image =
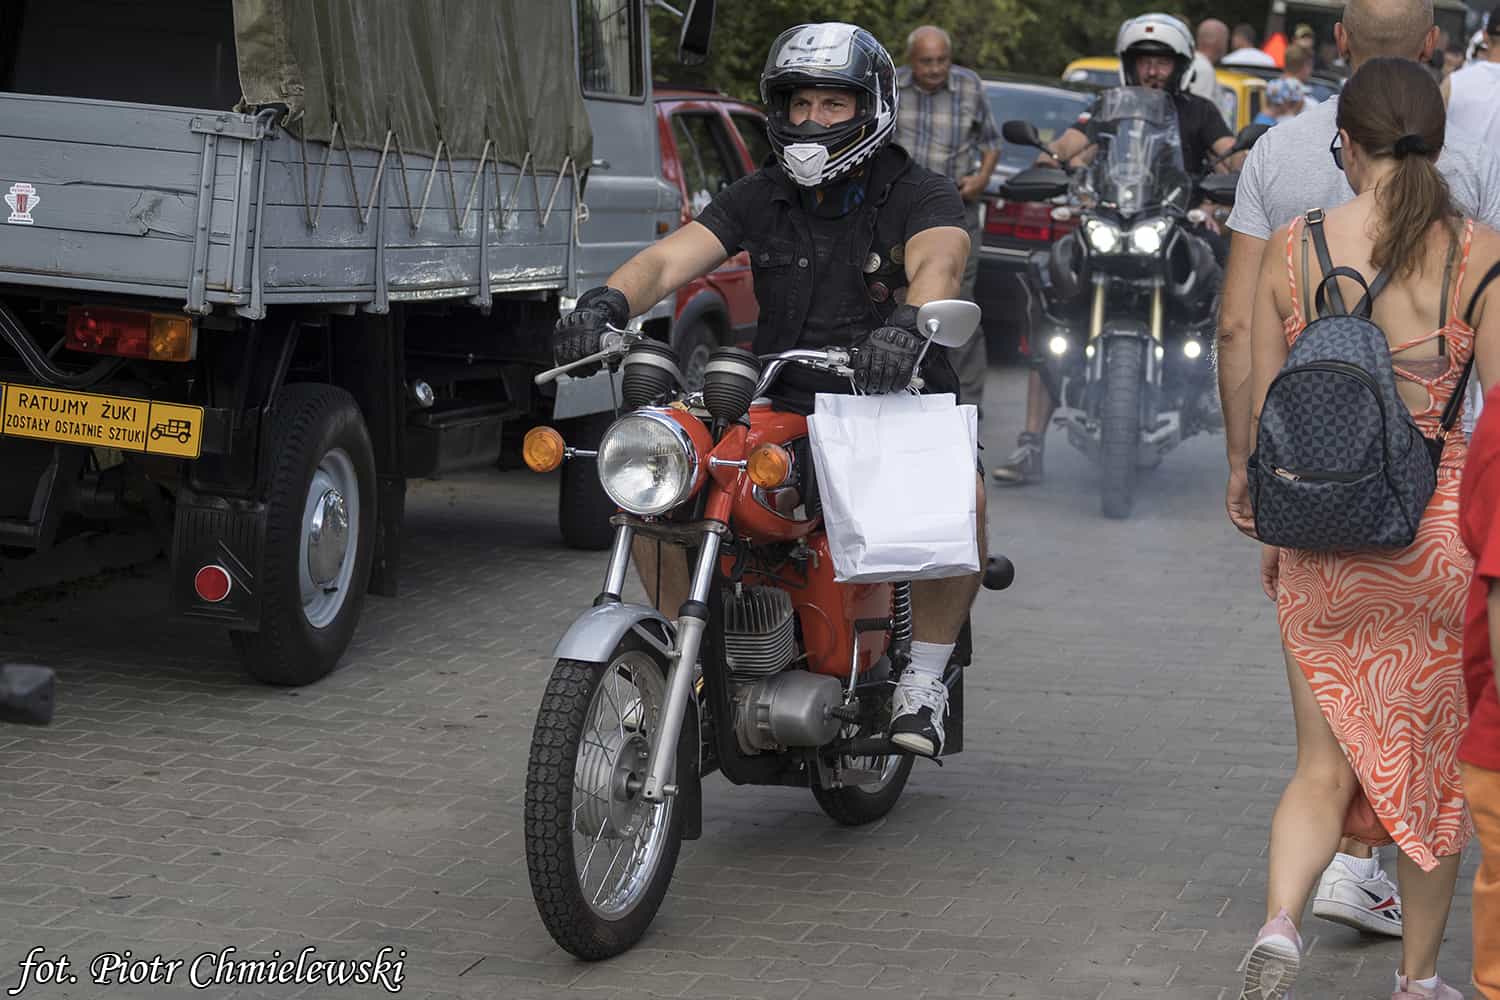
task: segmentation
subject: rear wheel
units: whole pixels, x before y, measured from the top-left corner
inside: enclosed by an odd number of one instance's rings
[[[1101,503],[1103,515],[1110,518],[1126,518],[1132,513],[1137,474],[1137,461],[1141,430],[1141,413],[1144,343],[1136,337],[1113,337],[1106,342],[1104,365],[1104,390],[1101,408]]]
[[[351,639],[358,620],[370,574],[376,518],[375,466],[369,436],[354,397],[339,387],[317,384],[285,385],[276,404],[269,446],[274,456],[266,515],[263,563],[261,624],[258,632],[231,631],[231,640],[249,674],[266,683],[294,686],[309,684],[332,671]]]
[[[525,803],[525,846],[533,897],[546,928],[560,946],[582,960],[610,958],[631,948],[648,929],[668,889],[681,845],[681,813],[672,797],[653,805],[639,795],[652,745],[657,738],[666,692],[666,666],[659,655],[631,636],[620,643],[606,665],[560,659],[549,680],[535,724],[528,764]]]
[[[812,774],[811,785],[814,798],[826,814],[840,824],[851,826],[863,825],[884,817],[893,809],[902,794],[914,764],[914,757],[903,754],[859,757],[841,756],[838,762],[840,770],[861,770],[879,775],[876,779],[862,784],[833,788],[821,787],[816,773]],[[848,727],[843,737],[875,734]]]

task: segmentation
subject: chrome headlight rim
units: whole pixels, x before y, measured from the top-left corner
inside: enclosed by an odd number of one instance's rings
[[[1125,235],[1119,227],[1112,223],[1098,218],[1088,220],[1084,228],[1086,240],[1091,250],[1102,255],[1111,255],[1117,253],[1124,247]]]
[[[700,464],[697,449],[687,430],[661,408],[646,407],[631,411],[613,422],[600,440],[597,460],[600,483],[612,502],[628,513],[638,516],[656,516],[670,511],[692,496],[700,480]],[[680,446],[686,459],[688,473],[683,484],[667,502],[650,506],[626,502],[629,498],[619,497],[604,473],[603,459],[609,438],[629,421],[635,419],[645,420],[668,430],[676,444]]]
[[[1138,223],[1131,227],[1128,236],[1128,241],[1131,251],[1143,255],[1154,256],[1164,251],[1171,222],[1164,218],[1155,218]]]

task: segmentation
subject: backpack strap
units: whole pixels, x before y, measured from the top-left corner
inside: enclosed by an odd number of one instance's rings
[[[1363,275],[1352,268],[1333,265],[1323,227],[1324,215],[1322,209],[1312,209],[1305,217],[1323,275],[1313,295],[1319,316],[1329,313],[1329,303],[1338,314],[1370,317],[1375,299],[1388,284],[1389,275],[1383,271],[1377,274],[1373,282],[1367,282]],[[1352,314],[1346,306],[1337,282],[1338,277],[1345,277],[1358,283],[1364,291]]]

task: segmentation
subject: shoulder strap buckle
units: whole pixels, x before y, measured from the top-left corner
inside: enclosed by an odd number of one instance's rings
[[[1323,208],[1315,208],[1307,210],[1304,217],[1307,225],[1321,225],[1324,221],[1325,217]]]

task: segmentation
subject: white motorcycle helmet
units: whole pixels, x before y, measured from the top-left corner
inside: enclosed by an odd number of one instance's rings
[[[1138,86],[1139,82],[1134,65],[1134,57],[1143,54],[1171,55],[1176,65],[1166,89],[1171,93],[1177,93],[1194,58],[1195,48],[1193,37],[1186,23],[1176,17],[1162,13],[1148,13],[1125,21],[1118,31],[1115,51],[1120,60],[1120,74],[1123,86]]]
[[[782,33],[772,45],[760,81],[761,98],[767,112],[767,131],[773,151],[788,176],[802,187],[816,187],[834,180],[868,159],[889,142],[895,129],[898,93],[895,81],[895,66],[889,54],[869,32],[850,23],[801,24]],[[794,126],[789,119],[789,103],[793,92],[804,87],[842,88],[857,93],[857,111],[852,119],[825,128],[810,120]]]

